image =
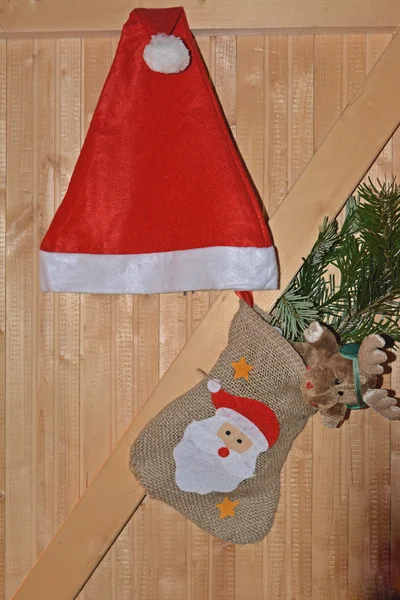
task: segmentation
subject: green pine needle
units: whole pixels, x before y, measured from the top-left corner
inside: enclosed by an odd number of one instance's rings
[[[346,216],[340,231],[337,220],[324,219],[317,240],[299,272],[277,303],[272,313],[273,323],[279,326],[288,340],[297,341],[302,339],[304,330],[313,320],[324,322],[335,329],[343,342],[360,342],[371,333],[387,334],[400,343],[400,185],[394,181],[375,184],[370,180],[358,187],[358,197],[351,196],[346,206]]]

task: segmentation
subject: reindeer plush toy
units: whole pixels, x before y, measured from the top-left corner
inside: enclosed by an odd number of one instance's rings
[[[374,409],[383,416],[391,420],[400,420],[400,409],[397,405],[396,399],[389,396],[387,391],[383,389],[375,389],[377,382],[377,376],[383,373],[382,365],[388,358],[382,350],[385,345],[384,339],[378,335],[372,334],[365,338],[361,345],[350,343],[340,348],[335,335],[327,328],[314,321],[304,332],[305,342],[293,343],[293,347],[301,356],[308,369],[301,383],[301,392],[306,403],[320,410],[323,424],[329,427],[337,427],[343,420],[348,410],[360,409],[367,405]]]

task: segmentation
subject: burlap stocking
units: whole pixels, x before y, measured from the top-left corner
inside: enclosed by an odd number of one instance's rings
[[[263,538],[272,526],[279,498],[281,469],[294,440],[304,427],[308,419],[315,411],[304,403],[301,396],[299,382],[306,369],[301,359],[292,347],[263,317],[262,313],[241,301],[239,310],[230,327],[228,346],[222,353],[208,378],[171,403],[152,420],[141,433],[132,448],[130,462],[132,471],[151,496],[162,500],[178,510],[195,523],[218,538],[235,543],[253,543]]]

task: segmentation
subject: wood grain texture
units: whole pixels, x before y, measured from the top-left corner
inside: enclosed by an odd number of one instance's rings
[[[111,371],[112,354],[111,333],[111,296],[101,295],[86,295],[81,297],[81,330],[80,337],[81,359],[80,396],[85,401],[81,403],[80,431],[81,438],[81,493],[86,489],[109,454],[112,446],[111,421],[111,391],[115,384],[115,368]],[[112,61],[114,49],[110,38],[86,39],[83,46],[83,101],[81,116],[85,135],[92,117],[98,98]],[[105,560],[88,583],[83,594],[85,600],[104,600],[112,595],[111,566],[111,556],[109,552]]]
[[[7,87],[6,77],[7,71],[7,51],[6,44],[3,40],[0,44],[0,138],[1,142],[0,147],[0,263],[0,279],[1,283],[0,292],[0,378],[1,382],[0,391],[0,600],[5,600],[6,584],[5,557],[6,543],[5,539],[6,527],[5,517],[6,483],[6,429],[6,409],[5,360],[6,292],[6,275],[5,271],[6,255],[6,174],[7,170],[6,155],[6,146],[3,142],[6,138],[7,125],[6,121],[7,99],[6,93]]]
[[[228,326],[238,304],[234,294],[199,292],[187,295],[94,297],[71,294],[41,295],[37,285],[37,245],[65,191],[117,41],[116,37],[0,41],[0,132],[7,137],[6,154],[0,154],[0,179],[6,182],[5,216],[0,212],[0,271],[5,309],[0,302],[0,363],[5,370],[6,436],[2,443],[0,391],[0,599],[9,599],[55,530],[60,526],[90,482],[89,488],[63,528],[15,599],[71,599],[120,530],[115,546],[79,595],[79,599],[114,600],[238,600],[394,598],[392,587],[400,590],[399,547],[399,428],[370,413],[355,413],[340,431],[326,431],[315,417],[295,443],[282,475],[283,486],[277,519],[266,541],[250,547],[235,547],[212,538],[172,510],[144,496],[127,469],[128,446],[144,424],[161,407],[198,380],[197,367],[209,371],[225,344]],[[398,57],[390,56],[378,79],[366,83],[347,115],[324,143],[324,137],[390,41],[390,36],[357,34],[328,36],[201,35],[199,43],[230,124],[268,211],[283,265],[283,280],[288,281],[312,243],[323,215],[334,214],[380,146],[391,133],[387,114],[398,115],[399,87],[393,73]],[[371,170],[372,177],[399,171],[400,144],[397,132]],[[265,308],[272,306],[276,293],[257,293],[257,301]],[[396,362],[387,385],[399,391],[399,369]],[[135,415],[137,419],[119,445],[119,439]],[[2,533],[2,502],[5,510],[6,539]],[[355,120],[356,106],[361,104],[361,122]],[[64,543],[72,550],[61,562]],[[39,576],[45,563],[52,568]],[[132,520],[122,528],[138,504]],[[104,469],[94,478],[105,459]]]
[[[33,339],[33,317],[32,313],[33,293],[33,253],[33,152],[33,120],[37,118],[33,113],[34,43],[30,40],[9,42],[7,50],[7,151],[6,218],[7,223],[6,242],[6,266],[7,278],[6,303],[7,326],[6,333],[6,491],[6,540],[9,545],[6,554],[6,598],[11,595],[35,558],[36,512],[36,446],[37,442],[35,398],[32,393],[34,386],[32,368]]]
[[[348,544],[347,579],[347,596],[356,598],[363,593],[365,576],[365,563],[364,558],[366,550],[364,546],[365,530],[367,523],[366,509],[364,499],[365,492],[364,483],[364,457],[367,425],[364,414],[360,411],[353,411],[354,413],[345,428],[348,444],[344,442],[343,449],[349,453],[349,460],[350,476],[348,480],[348,527],[347,540]],[[366,39],[364,34],[343,37],[343,51],[344,65],[342,85],[343,97],[343,103],[347,103],[354,96],[365,77],[366,71]]]
[[[340,542],[340,502],[341,436],[339,431],[323,429],[318,418],[313,420],[313,450],[317,459],[313,464],[312,513],[312,570],[313,578],[312,599],[329,598],[340,599],[339,557],[338,546]],[[314,101],[315,105],[314,134],[314,148],[319,148],[342,111],[342,69],[343,59],[341,34],[332,36],[318,36],[315,41],[314,51],[315,71]]]
[[[391,425],[390,472],[390,495],[391,504],[390,533],[391,565],[391,573],[390,578],[392,587],[398,595],[400,592],[400,512],[398,509],[398,500],[400,493],[400,428]],[[400,175],[400,130],[398,129],[392,138],[393,148],[393,172],[398,178]],[[399,351],[394,356],[394,362],[392,362],[391,385],[391,390],[399,395],[400,385],[400,374]]]
[[[133,388],[134,416],[136,416],[145,403],[148,397],[154,390],[159,380],[159,296],[139,296],[134,298],[134,309],[133,316],[134,320],[133,361]],[[153,540],[152,544],[155,546],[158,535],[157,522],[157,506],[146,499],[135,514],[131,524],[133,540],[131,552],[132,578],[130,597],[152,599],[157,597],[157,576],[158,556],[157,551],[150,552],[149,540]]]
[[[264,195],[267,213],[273,217],[286,194],[288,189],[288,164],[290,153],[288,142],[288,131],[290,126],[288,116],[288,75],[289,67],[288,44],[288,36],[273,35],[268,37],[265,42],[267,57],[265,72],[265,103],[268,107],[267,120],[263,131],[267,131],[265,147],[265,171],[269,174],[264,184]],[[288,489],[287,480],[288,471],[285,467],[281,474],[281,496],[276,515],[274,526],[270,534],[261,544],[263,548],[263,596],[283,600],[285,593],[285,582],[291,579],[290,569],[286,578],[285,571],[287,567],[285,563],[286,533],[285,510],[286,504],[285,497]]]
[[[368,419],[368,440],[369,464],[368,475],[369,499],[369,525],[368,529],[370,561],[369,572],[365,573],[366,587],[364,593],[373,592],[377,594],[389,594],[391,585],[390,578],[391,573],[390,522],[390,445],[391,427],[390,423],[384,420],[376,419],[377,414],[369,414]],[[391,35],[372,36],[366,36],[366,71],[370,72],[390,42]],[[383,181],[386,177],[391,177],[393,172],[392,159],[392,140],[390,140],[378,157],[370,172],[372,180],[379,179]],[[390,374],[385,374],[383,378],[383,387],[391,389]]]
[[[80,460],[81,441],[80,436],[80,367],[81,363],[80,340],[80,300],[77,294],[61,294],[54,296],[54,425],[57,432],[56,450],[57,454],[57,488],[55,492],[57,498],[56,529],[60,526],[80,496],[80,473],[81,469]],[[80,148],[83,131],[81,116],[82,80],[81,72],[82,60],[82,42],[78,39],[56,41],[56,62],[55,153],[54,186],[55,190],[54,209],[58,207],[66,191]]]
[[[210,36],[206,46],[204,38],[202,50],[210,73],[230,127],[235,138],[237,133],[237,117],[238,95],[237,70],[237,40],[235,36]],[[218,600],[233,600],[235,596],[235,548],[232,544],[228,544],[208,536],[208,565],[207,598]],[[210,307],[216,300],[221,292],[212,290],[209,294],[210,300]]]
[[[237,0],[220,0],[217,4],[196,0],[186,0],[184,5],[192,27],[201,30],[236,28],[236,29],[261,28],[307,28],[311,30],[315,28],[372,27],[392,27],[400,24],[400,8],[397,3],[390,0],[305,0],[301,3],[294,0],[270,0],[267,5],[263,0],[253,0],[247,3]],[[135,6],[155,8],[169,7],[171,3],[167,0],[116,0],[111,4],[105,0],[87,0],[83,3],[79,0],[37,0],[33,3],[29,0],[13,0],[4,4],[1,15],[1,30],[5,32],[54,32],[77,31],[102,31],[119,30],[126,19],[129,12]]]
[[[32,302],[32,314],[37,313],[32,336],[41,342],[37,347],[37,357],[33,359],[33,367],[36,371],[33,392],[37,397],[35,419],[37,426],[36,488],[36,553],[40,554],[49,543],[56,530],[57,478],[57,444],[58,432],[53,418],[57,415],[54,404],[54,349],[53,344],[54,298],[40,294],[37,285],[34,290],[35,296]],[[33,90],[34,106],[34,160],[41,168],[34,171],[33,193],[34,233],[33,247],[37,252],[44,233],[52,217],[54,209],[55,120],[56,60],[56,42],[52,40],[42,40],[35,43],[34,52],[35,57]],[[38,281],[37,261],[34,260],[34,281]]]
[[[295,442],[288,463],[285,467],[285,478],[287,482],[285,499],[285,571],[290,572],[290,577],[285,578],[285,597],[297,598],[311,598],[312,588],[312,498],[313,481],[312,460],[312,422],[309,422],[302,434]],[[314,74],[313,70],[314,56],[314,39],[310,36],[293,36],[288,39],[288,105],[289,109],[288,122],[288,154],[291,158],[288,162],[288,187],[292,186],[313,155],[314,141],[313,121],[314,103]]]
[[[264,80],[264,36],[239,36],[237,40],[237,69],[236,73],[237,123],[236,138],[246,164],[253,181],[261,197],[264,195],[263,185],[264,175],[264,119],[265,115]],[[235,546],[235,599],[242,600],[250,597],[258,600],[262,599],[263,565],[263,557],[262,542],[249,546]]]

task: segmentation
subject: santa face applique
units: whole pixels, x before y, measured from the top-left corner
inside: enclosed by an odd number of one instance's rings
[[[182,439],[174,449],[173,454],[176,465],[175,482],[181,491],[203,494],[214,492],[231,492],[243,481],[254,476],[257,459],[260,453],[266,451],[277,441],[279,434],[279,423],[274,412],[260,401],[231,395],[222,389],[219,381],[209,380],[208,385],[216,411],[213,417],[199,421],[194,421],[187,426]]]

